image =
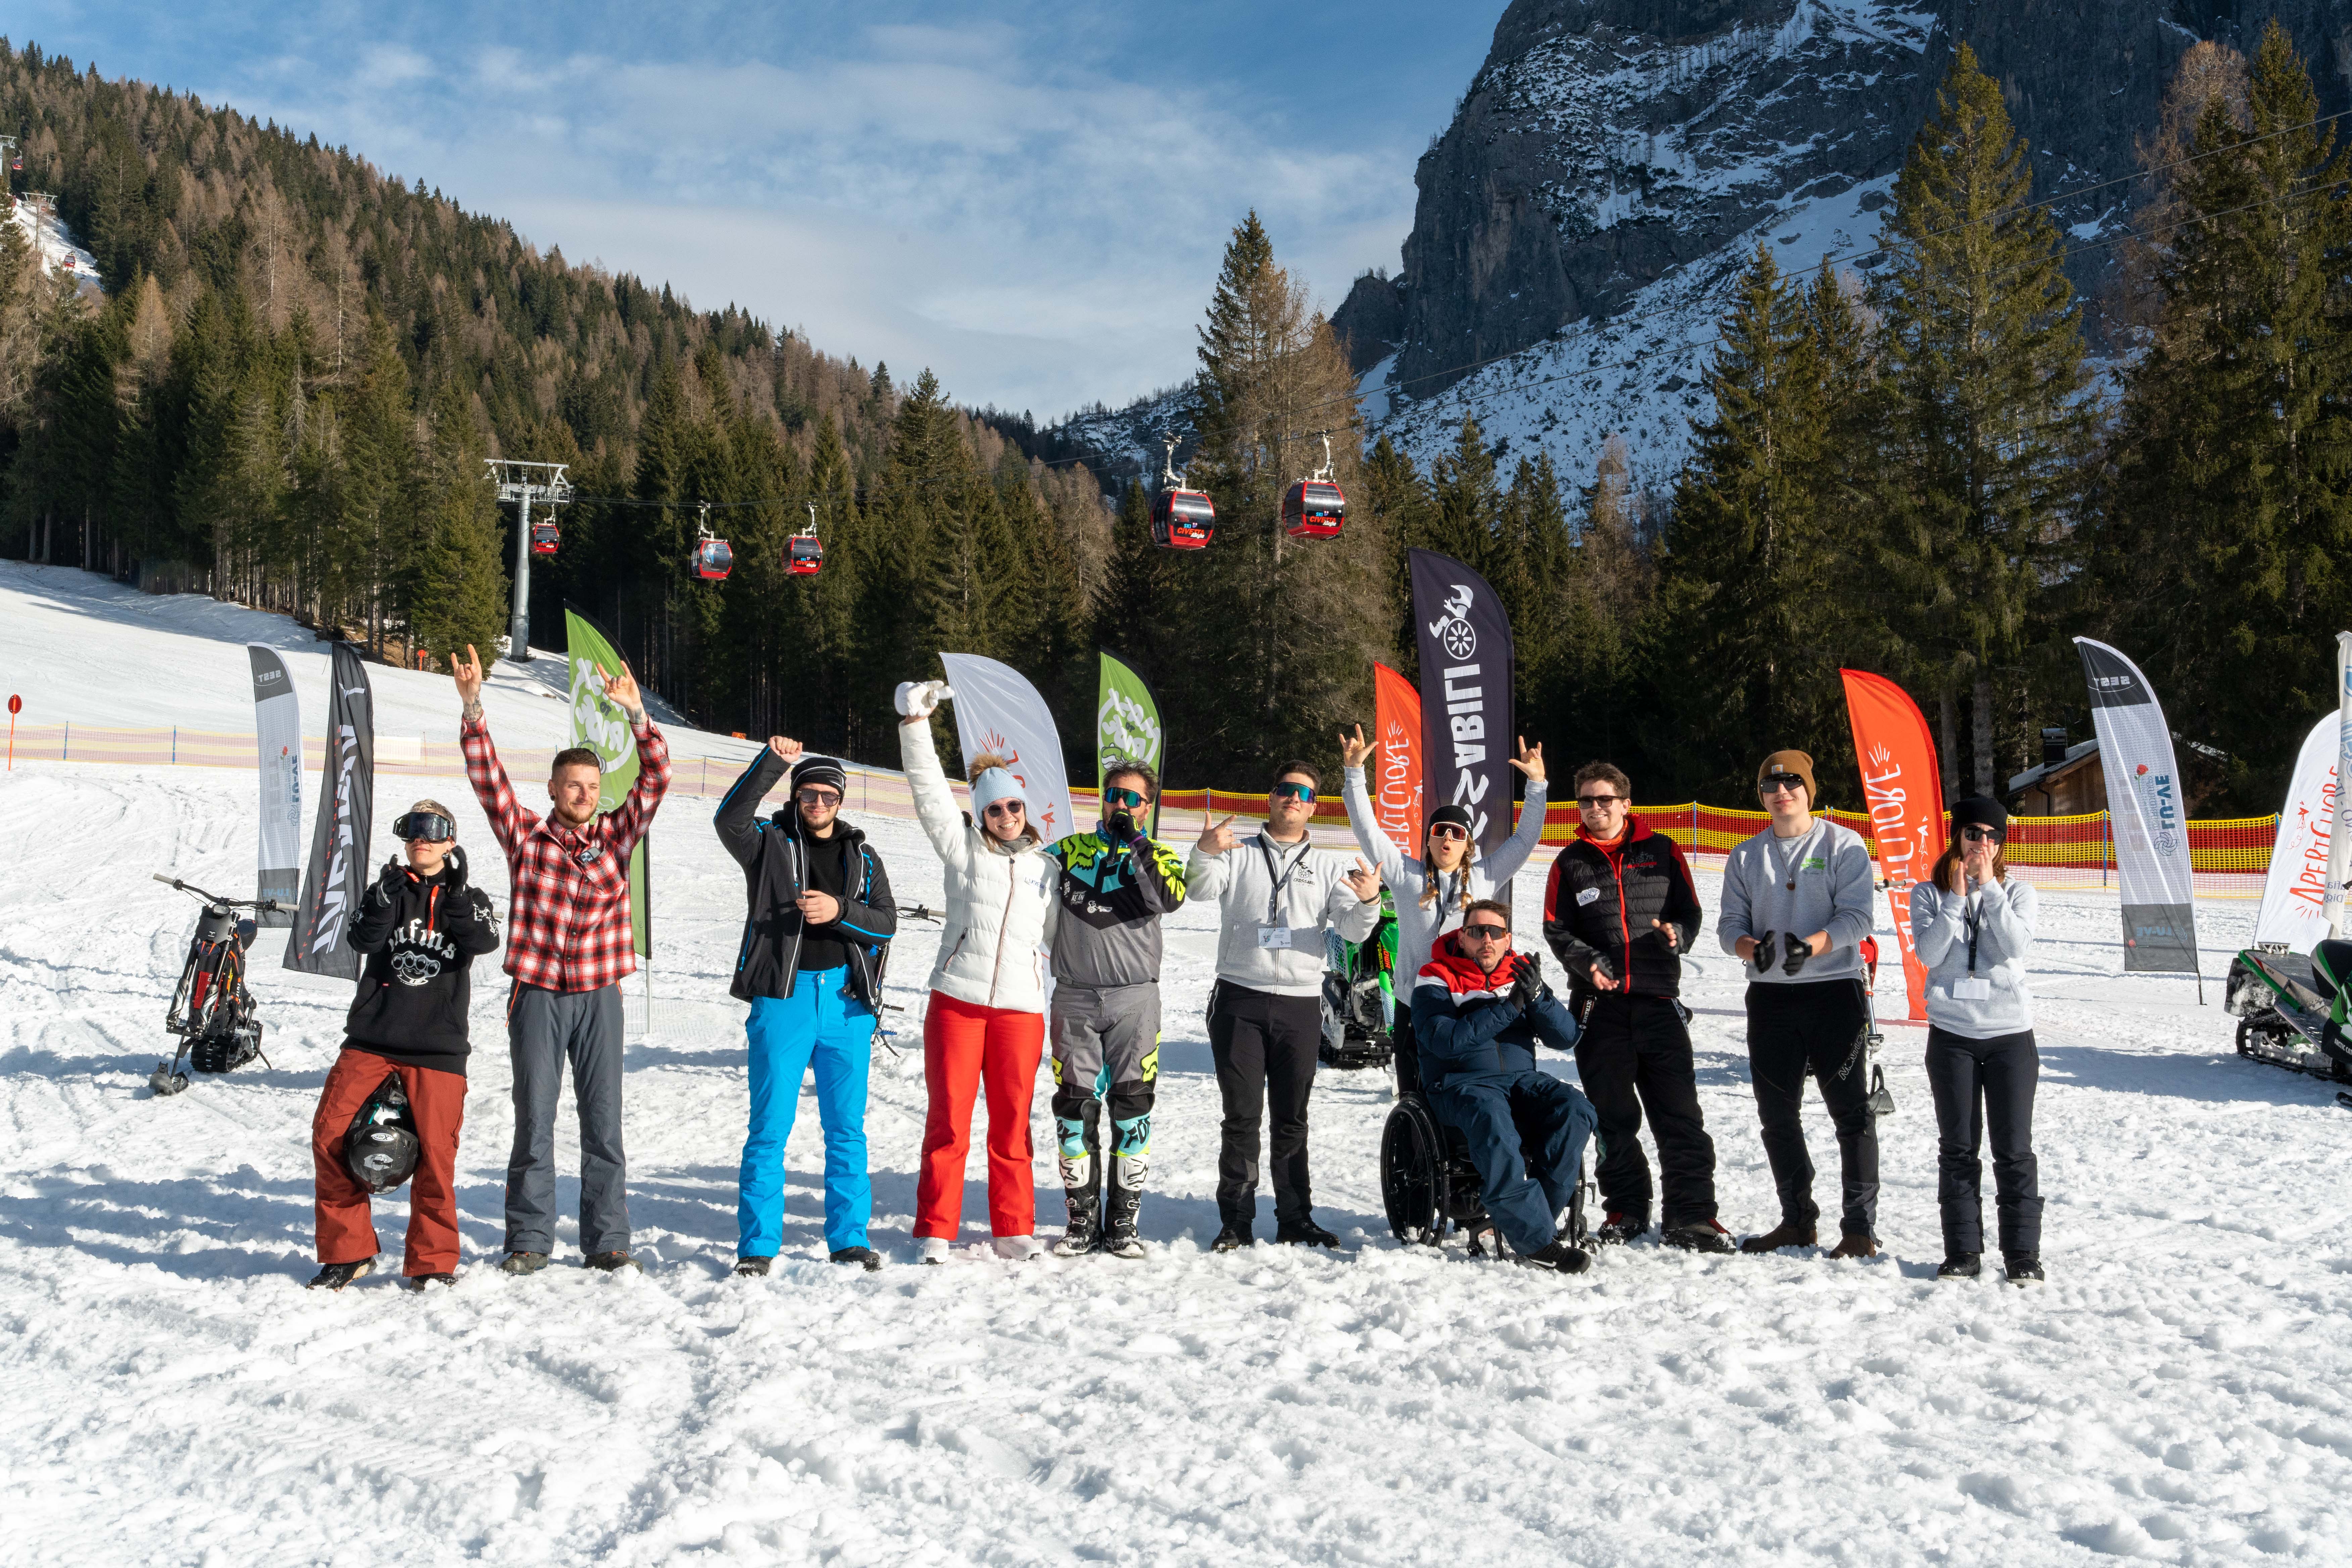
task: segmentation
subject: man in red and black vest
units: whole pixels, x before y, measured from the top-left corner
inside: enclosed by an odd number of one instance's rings
[[[1648,1230],[1654,1188],[1638,1135],[1645,1110],[1657,1145],[1664,1196],[1662,1239],[1671,1245],[1712,1254],[1731,1252],[1734,1245],[1717,1219],[1713,1146],[1697,1100],[1686,1011],[1678,1000],[1681,954],[1696,937],[1703,911],[1679,847],[1632,816],[1628,776],[1611,763],[1595,761],[1578,771],[1575,783],[1581,834],[1556,857],[1545,895],[1543,933],[1571,981],[1571,1007],[1583,1025],[1575,1052],[1584,1089],[1598,1113],[1601,1156],[1597,1174],[1607,1219],[1595,1237],[1605,1242],[1628,1242]]]

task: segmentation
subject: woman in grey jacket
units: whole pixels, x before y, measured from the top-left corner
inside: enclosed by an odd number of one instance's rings
[[[1973,796],[1952,805],[1952,837],[1927,881],[1914,885],[1909,899],[1916,954],[1928,969],[1927,1067],[1936,1104],[1939,1135],[1938,1195],[1946,1255],[1938,1279],[1979,1277],[1982,1242],[1980,1143],[1989,1127],[1992,1149],[2000,1242],[2010,1283],[2041,1282],[2040,1232],[2042,1205],[2031,1136],[2039,1064],[2023,960],[2035,934],[2036,894],[2032,884],[2010,879],[2002,850],[2009,816],[1995,801]]]

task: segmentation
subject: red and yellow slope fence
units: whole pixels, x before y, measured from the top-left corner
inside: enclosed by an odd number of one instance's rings
[[[251,769],[256,765],[253,735],[169,729],[125,730],[71,725],[23,725],[16,731],[16,764],[63,762]],[[2114,849],[2106,812],[2059,816],[2013,816],[2006,847],[2009,864],[2041,887],[2090,888],[2114,885]],[[2271,817],[2190,821],[2189,827],[2197,891],[2207,896],[2258,898],[2279,819]],[[1673,837],[1696,862],[1719,861],[1732,847],[1763,828],[1766,813],[1685,803],[1637,805],[1636,812],[1652,829]],[[1163,795],[1161,829],[1166,837],[1189,837],[1202,824],[1232,813],[1245,820],[1264,812],[1264,790],[1171,789]],[[440,738],[378,734],[377,771],[380,775],[459,776],[464,769],[455,733]],[[735,780],[752,753],[753,742],[735,742],[721,754],[680,754],[688,737],[673,737],[673,795],[716,798]],[[850,811],[911,818],[912,801],[903,774],[852,764]],[[1313,822],[1318,838],[1340,846],[1353,841],[1336,787],[1318,799]],[[1571,801],[1549,804],[1542,842],[1555,848],[1575,837],[1580,818]],[[527,779],[548,768],[554,749],[500,748],[511,776]],[[1872,827],[1865,814],[1833,810],[1822,814],[1870,839]],[[1095,817],[1095,792],[1073,788],[1073,805],[1083,824]],[[306,769],[323,766],[323,741],[305,737]]]

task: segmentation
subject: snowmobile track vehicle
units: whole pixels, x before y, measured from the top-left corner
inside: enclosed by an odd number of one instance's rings
[[[181,1042],[170,1062],[160,1063],[148,1081],[156,1096],[174,1095],[189,1088],[190,1079],[181,1068],[182,1058],[199,1074],[226,1073],[260,1057],[263,1029],[245,982],[245,956],[257,931],[253,920],[236,918],[235,910],[279,911],[285,907],[274,900],[233,900],[159,873],[153,879],[205,900],[164,1025]]]
[[[1381,918],[1372,934],[1362,943],[1348,943],[1335,932],[1327,931],[1327,968],[1322,996],[1322,1038],[1318,1058],[1325,1065],[1342,1069],[1389,1066],[1394,1056],[1392,1035],[1396,927],[1392,895],[1383,888]]]
[[[2347,1035],[2345,981],[2352,978],[2352,942],[2330,939],[2319,942],[2310,955],[2296,954],[2282,946],[2258,946],[2240,952],[2231,964],[2225,985],[2224,1011],[2237,1018],[2235,1047],[2240,1056],[2337,1083],[2352,1083],[2352,1035]],[[2352,1107],[2352,1098],[2338,1093],[2338,1101]]]

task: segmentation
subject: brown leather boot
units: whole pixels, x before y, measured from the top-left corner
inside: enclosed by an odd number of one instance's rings
[[[1749,1254],[1768,1254],[1785,1247],[1817,1246],[1817,1234],[1815,1225],[1784,1220],[1780,1226],[1764,1234],[1748,1237],[1740,1243],[1740,1251]]]
[[[1878,1248],[1874,1239],[1865,1234],[1846,1232],[1843,1233],[1839,1244],[1829,1255],[1832,1260],[1872,1258],[1877,1256]]]

